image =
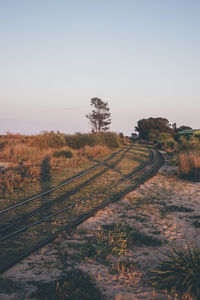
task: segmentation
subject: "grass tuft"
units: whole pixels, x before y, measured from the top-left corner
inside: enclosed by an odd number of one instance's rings
[[[179,247],[181,248],[173,248],[168,256],[168,260],[159,262],[157,269],[151,271],[152,275],[151,279],[153,286],[159,289],[167,290],[173,294],[177,294],[180,299],[200,300],[200,249],[196,245],[192,247],[188,245],[187,248]]]
[[[82,257],[97,258],[107,259],[111,255],[119,256],[126,255],[128,248],[132,248],[135,246],[161,246],[162,242],[158,239],[144,234],[129,226],[118,223],[111,223],[113,224],[103,225],[101,230],[97,231],[94,236],[87,238],[87,241],[83,244],[71,244],[71,246],[79,249],[82,253]]]

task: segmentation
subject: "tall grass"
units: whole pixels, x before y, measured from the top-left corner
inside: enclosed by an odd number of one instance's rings
[[[179,176],[186,179],[190,179],[194,181],[200,181],[200,151],[189,151],[187,152],[183,152],[179,154],[178,163],[178,168]]]

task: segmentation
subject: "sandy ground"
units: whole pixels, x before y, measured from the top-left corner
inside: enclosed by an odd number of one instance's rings
[[[1,278],[8,279],[13,281],[22,283],[22,288],[18,291],[7,293],[0,292],[0,299],[4,300],[9,299],[15,300],[28,299],[31,292],[35,290],[34,282],[41,281],[49,281],[57,278],[72,265],[90,273],[106,299],[122,300],[151,299],[174,299],[172,296],[157,292],[151,287],[148,281],[148,272],[155,267],[159,258],[164,258],[169,251],[170,246],[186,246],[186,242],[191,243],[195,242],[200,244],[200,229],[194,226],[192,217],[200,215],[200,183],[193,183],[178,179],[174,174],[174,169],[166,163],[155,176],[136,190],[130,193],[125,197],[116,203],[99,212],[79,226],[70,236],[62,235],[55,241],[29,257],[2,275]],[[120,272],[117,275],[110,272],[112,266],[117,264],[117,257],[110,257],[106,265],[91,259],[85,259],[81,261],[76,260],[76,256],[72,259],[70,255],[78,254],[78,250],[74,250],[69,246],[71,242],[82,243],[86,236],[94,235],[101,225],[120,222],[136,228],[141,232],[156,238],[162,241],[162,246],[149,246],[135,247],[127,251],[127,256],[120,258],[134,263],[136,267],[126,272]],[[181,211],[176,211],[179,207]]]

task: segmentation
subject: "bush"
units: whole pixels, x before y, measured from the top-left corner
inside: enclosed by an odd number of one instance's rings
[[[53,156],[57,158],[61,157],[68,158],[72,158],[73,156],[73,152],[68,148],[62,148],[64,149],[56,150],[53,152]]]
[[[171,149],[175,149],[176,147],[176,143],[174,139],[171,135],[172,134],[166,133],[160,133],[157,139],[158,147],[163,149],[166,150]]]
[[[89,157],[95,157],[99,155],[107,154],[109,151],[108,147],[107,146],[97,145],[92,147],[90,146],[85,146],[82,151],[82,155],[83,154]]]
[[[196,246],[192,247],[188,246],[186,249],[182,248],[177,249],[173,248],[171,252],[168,256],[168,260],[164,261],[160,261],[157,269],[152,271],[152,285],[160,289],[166,289],[173,294],[176,293],[183,299],[200,300],[200,249]]]
[[[31,146],[33,146],[41,148],[60,148],[66,145],[65,139],[63,135],[62,134],[53,132],[54,131],[48,132],[44,131],[43,133],[32,137],[31,144]]]
[[[200,179],[200,152],[198,151],[190,151],[188,152],[183,152],[179,154],[178,161],[178,168],[179,176],[186,179],[190,179],[195,181],[199,181]]]
[[[74,149],[78,149],[83,148],[86,146],[104,145],[110,148],[118,148],[120,145],[120,136],[115,133],[105,132],[107,133],[99,133],[85,134],[77,133],[74,135],[65,135],[66,144],[71,148]]]
[[[100,134],[100,139],[102,140],[102,144],[103,144],[110,148],[118,148],[120,145],[120,139],[119,135],[116,134],[116,133],[106,132],[108,133],[104,133]]]
[[[178,150],[181,151],[188,150],[186,151],[191,150],[195,150],[200,151],[200,140],[197,138],[193,137],[189,139],[184,138],[186,137],[181,137],[179,140]]]

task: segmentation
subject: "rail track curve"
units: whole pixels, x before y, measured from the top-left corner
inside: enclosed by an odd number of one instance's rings
[[[162,155],[156,150],[143,145],[143,146],[149,154],[149,160],[124,176],[107,187],[91,194],[86,197],[84,197],[73,199],[73,203],[70,203],[61,208],[27,224],[23,224],[19,229],[15,228],[15,223],[2,232],[7,231],[9,232],[0,237],[0,241],[5,249],[10,240],[13,241],[13,237],[17,236],[17,241],[14,241],[14,245],[19,243],[23,244],[26,237],[26,233],[24,239],[19,236],[20,233],[24,234],[28,230],[33,230],[34,227],[55,217],[59,216],[58,222],[64,218],[69,218],[69,223],[63,223],[63,226],[58,227],[41,240],[38,240],[27,249],[26,250],[26,245],[22,250],[18,251],[17,255],[12,255],[9,259],[9,252],[6,257],[6,262],[2,264],[2,259],[5,260],[5,254],[0,259],[0,274],[4,272],[17,263],[35,251],[41,248],[55,239],[58,235],[64,231],[69,231],[93,215],[98,211],[104,208],[113,202],[118,200],[128,193],[136,188],[155,174],[163,163]],[[73,208],[81,211],[82,207],[87,208],[87,203],[92,199],[97,199],[94,206],[72,219],[69,217]],[[107,159],[102,162],[97,164],[95,170],[102,165],[105,165],[110,161]],[[80,177],[83,177],[94,170],[90,171],[86,170]],[[22,204],[22,206],[34,200],[30,198],[27,202]],[[61,216],[64,212],[68,212],[68,215]],[[114,165],[116,165],[121,161],[118,159]],[[130,182],[128,186],[124,187],[126,182]],[[110,170],[113,166],[107,167],[106,170]],[[12,227],[17,230],[9,231]],[[51,190],[47,190],[47,194],[51,193]],[[124,153],[124,155],[132,148],[130,148]],[[80,179],[77,177],[74,181]],[[57,185],[56,189],[60,188]],[[101,197],[104,199],[100,201]],[[121,150],[123,157],[123,151]],[[8,212],[9,210],[3,212]]]

